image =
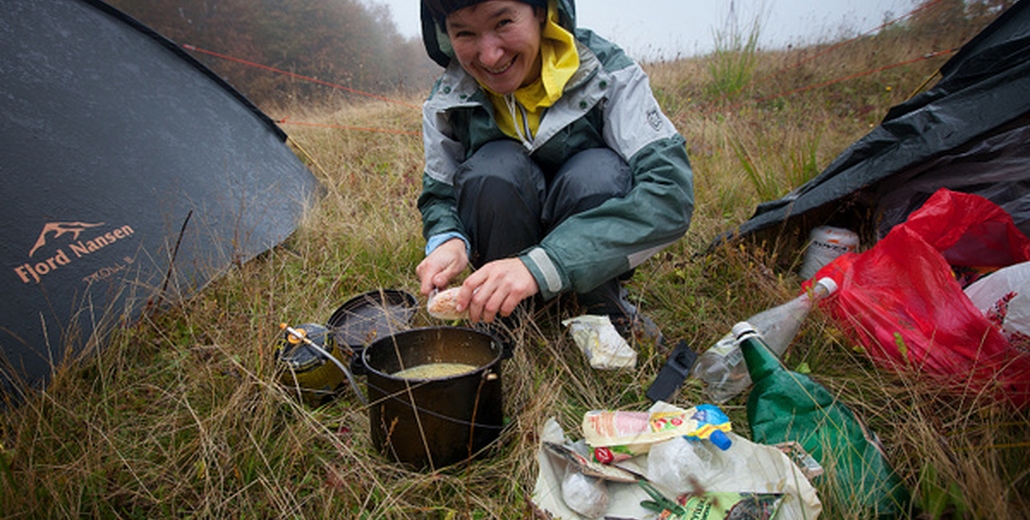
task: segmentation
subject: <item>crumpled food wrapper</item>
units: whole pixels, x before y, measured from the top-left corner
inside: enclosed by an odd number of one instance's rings
[[[732,433],[726,433],[732,440],[732,446],[726,452],[714,448],[711,464],[697,468],[694,478],[708,492],[783,493],[783,499],[774,518],[778,520],[818,520],[822,507],[815,488],[801,470],[777,447],[759,444]],[[541,444],[537,457],[539,469],[531,501],[534,506],[554,519],[581,520],[585,519],[563,503],[561,487],[565,463],[544,446],[544,442],[578,445],[569,441],[553,417],[544,423],[540,436]],[[647,520],[654,519],[657,514],[642,507],[639,503],[650,498],[638,484],[607,481],[609,502],[605,515],[614,518]],[[644,454],[618,464],[621,468],[647,477],[648,455]],[[660,402],[655,404],[651,411],[659,411],[670,405]],[[656,486],[669,498],[675,498],[675,492]]]
[[[565,320],[561,323],[567,327],[574,341],[587,358],[590,366],[596,369],[618,369],[635,367],[637,359],[637,354],[615,328],[608,316],[588,315],[584,315]]]

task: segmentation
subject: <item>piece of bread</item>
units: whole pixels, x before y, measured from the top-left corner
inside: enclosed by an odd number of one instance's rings
[[[427,309],[430,316],[440,319],[449,320],[468,319],[467,309],[459,313],[455,308],[458,292],[461,287],[454,287],[443,291],[435,290],[430,294],[427,305]]]

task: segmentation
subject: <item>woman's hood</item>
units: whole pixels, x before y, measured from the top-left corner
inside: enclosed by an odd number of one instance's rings
[[[424,2],[421,2],[422,39],[428,55],[439,65],[446,68],[455,54],[446,33],[446,29],[435,22]],[[570,32],[574,33],[575,25],[575,6],[573,0],[548,0],[556,3],[559,14],[559,22],[561,26]]]

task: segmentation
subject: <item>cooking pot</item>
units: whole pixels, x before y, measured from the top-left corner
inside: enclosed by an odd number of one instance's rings
[[[503,424],[503,408],[501,370],[502,346],[493,336],[470,328],[456,327],[429,327],[411,329],[380,338],[364,349],[362,356],[366,371],[371,437],[376,449],[388,457],[416,468],[434,470],[471,459],[479,454],[500,435]],[[402,369],[437,363],[453,363],[469,365],[475,369],[454,375],[432,378],[396,377]]]

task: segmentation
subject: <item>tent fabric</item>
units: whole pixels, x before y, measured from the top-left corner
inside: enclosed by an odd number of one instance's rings
[[[760,241],[778,240],[787,233],[803,239],[814,226],[829,224],[860,231],[863,236],[882,237],[940,188],[982,195],[1009,212],[1022,232],[1030,236],[1030,128],[1030,0],[1022,0],[1007,10],[969,42],[941,68],[941,78],[933,88],[891,109],[879,126],[845,150],[821,174],[779,199],[758,205],[751,219],[717,239],[715,243],[747,237]]]
[[[100,348],[112,326],[136,320],[150,306],[177,302],[193,294],[225,270],[275,246],[291,234],[318,193],[318,183],[285,143],[285,134],[246,98],[170,41],[104,3],[94,0],[5,0],[0,5],[0,170],[5,196],[0,215],[5,231],[0,253],[5,271],[0,302],[0,393],[20,393],[25,385],[41,387],[61,360]]]

